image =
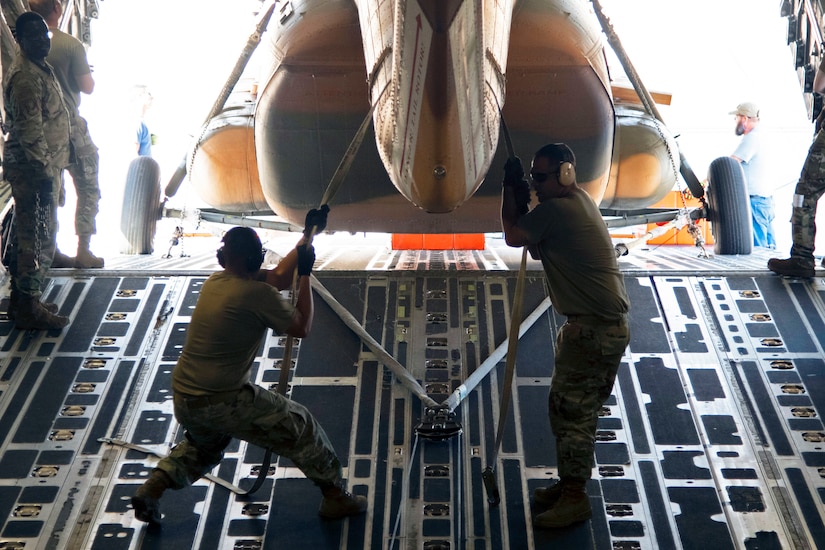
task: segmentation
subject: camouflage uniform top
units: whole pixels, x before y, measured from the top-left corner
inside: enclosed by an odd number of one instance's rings
[[[42,164],[48,175],[53,177],[69,164],[70,156],[70,114],[65,104],[59,84],[50,66],[44,62],[42,66],[19,54],[10,68],[6,78],[7,84],[4,91],[6,121],[9,137],[5,145],[3,164],[7,166]]]

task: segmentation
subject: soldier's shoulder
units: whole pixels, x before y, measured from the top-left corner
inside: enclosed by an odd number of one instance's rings
[[[7,86],[12,89],[23,87],[39,86],[43,79],[42,71],[35,71],[32,65],[23,63],[16,67],[14,65],[11,67],[7,76]]]

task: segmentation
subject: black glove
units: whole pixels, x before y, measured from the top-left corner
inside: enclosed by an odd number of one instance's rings
[[[519,157],[511,157],[505,162],[504,169],[504,173],[503,186],[515,186],[520,185],[522,181],[526,184],[523,167]]]
[[[519,216],[526,214],[529,210],[529,204],[531,200],[531,195],[529,187],[525,181],[523,185],[514,186],[515,198]]]
[[[37,191],[39,196],[41,207],[52,203],[53,197],[53,181],[51,178],[41,177],[37,179]]]
[[[315,229],[315,234],[321,233],[325,229],[327,222],[327,215],[330,209],[325,203],[320,209],[312,209],[307,212],[305,220],[304,233],[307,237],[311,233],[313,226]]]
[[[314,262],[315,262],[315,255],[314,246],[307,244],[303,244],[296,248],[298,256],[297,263],[298,276],[307,276],[311,274]]]
[[[815,120],[815,133],[818,133],[823,127],[823,123],[825,120],[825,108],[823,108],[818,115]]]

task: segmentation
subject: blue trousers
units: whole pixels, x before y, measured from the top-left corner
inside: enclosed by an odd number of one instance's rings
[[[774,231],[772,226],[772,222],[775,216],[773,197],[768,196],[750,195],[750,201],[752,217],[753,235],[753,245],[766,248],[775,248],[776,244]]]

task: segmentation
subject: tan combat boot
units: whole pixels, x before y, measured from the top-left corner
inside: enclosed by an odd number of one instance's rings
[[[9,298],[7,309],[7,317],[12,320],[15,319],[17,310],[19,306],[19,293],[16,289],[12,288]],[[53,314],[57,313],[59,309],[57,304],[46,302],[41,302],[41,305],[48,311]]]
[[[806,259],[792,256],[792,257],[785,259],[771,258],[768,262],[767,266],[769,270],[782,276],[806,278],[815,276],[815,265],[813,259]]]
[[[319,515],[324,518],[329,519],[340,519],[348,516],[360,514],[366,511],[368,503],[366,498],[362,496],[355,496],[337,485],[329,485],[331,486],[322,488],[323,498],[319,510]]]
[[[172,485],[170,478],[164,471],[158,468],[154,468],[146,482],[137,490],[131,501],[136,519],[144,522],[157,524],[161,523],[162,517],[159,508],[159,501],[164,491]]]
[[[555,504],[548,510],[536,516],[533,521],[534,527],[539,528],[559,528],[568,526],[574,523],[584,521],[592,517],[592,513],[588,496],[585,490],[585,480],[569,478],[564,480],[559,498]]]
[[[90,236],[79,236],[77,253],[74,264],[74,267],[82,269],[98,269],[104,267],[104,259],[95,256],[90,249]]]
[[[56,249],[51,264],[51,268],[74,268],[76,259],[73,257],[68,256],[60,251],[59,249]]]
[[[561,496],[564,484],[564,480],[560,479],[551,485],[546,487],[540,487],[534,490],[533,497],[534,503],[546,506],[549,506],[555,504]]]
[[[58,330],[64,328],[69,322],[69,318],[64,316],[57,315],[51,312],[39,301],[38,297],[21,294],[18,299],[18,303],[15,315],[15,327],[21,330]]]

